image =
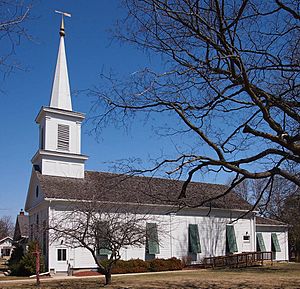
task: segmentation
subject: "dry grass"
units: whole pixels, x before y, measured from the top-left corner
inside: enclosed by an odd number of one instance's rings
[[[260,267],[243,269],[229,270],[222,269],[214,270],[180,271],[166,273],[130,276],[113,276],[113,281],[112,285],[106,286],[105,289],[183,289],[181,288],[191,289],[202,288],[217,289],[233,288],[231,289],[250,288],[258,288],[262,289],[275,288],[300,288],[300,264],[291,263],[287,264],[277,264],[273,266]],[[103,278],[83,279],[76,279],[57,281],[59,280],[42,281],[41,288],[48,289],[60,288],[69,289],[88,289],[103,288]],[[0,283],[0,289],[22,288],[23,289],[36,288],[34,284],[30,284],[18,281],[8,284]]]

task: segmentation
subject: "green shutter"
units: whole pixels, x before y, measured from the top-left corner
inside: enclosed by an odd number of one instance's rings
[[[231,253],[238,252],[236,240],[235,234],[234,227],[233,225],[227,225],[226,228],[226,239],[228,246],[229,252]]]
[[[201,247],[200,242],[198,229],[198,225],[194,224],[189,224],[188,232],[189,234],[188,245],[188,249],[190,253],[201,253]]]
[[[159,248],[158,236],[157,229],[157,224],[155,223],[146,223],[146,253],[149,254],[158,254],[160,253]]]
[[[266,252],[266,250],[264,240],[261,232],[259,232],[256,234],[257,240],[258,249],[257,250],[261,252]]]
[[[275,252],[281,252],[281,249],[279,243],[278,238],[276,233],[272,233],[271,235],[271,239],[273,247],[275,250]]]

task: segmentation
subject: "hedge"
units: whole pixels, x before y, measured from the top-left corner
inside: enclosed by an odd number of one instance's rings
[[[140,259],[133,259],[126,261],[122,260],[118,260],[114,265],[112,269],[112,273],[115,274],[136,273],[149,272],[170,271],[177,270],[182,270],[183,266],[182,261],[176,258],[171,258],[169,259],[156,259],[144,261]],[[107,261],[106,260],[101,262],[105,267],[107,262]]]
[[[145,261],[149,263],[149,268],[151,272],[167,271],[182,270],[183,266],[182,261],[176,258],[171,258],[169,259],[155,259],[147,261]]]

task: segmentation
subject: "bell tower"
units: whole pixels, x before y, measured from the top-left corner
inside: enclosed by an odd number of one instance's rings
[[[84,178],[84,165],[88,157],[81,154],[81,125],[86,115],[73,111],[70,90],[66,56],[64,39],[65,37],[64,20],[64,16],[70,16],[69,14],[61,12],[62,16],[60,31],[60,41],[50,101],[49,107],[42,107],[35,120],[39,127],[40,134],[39,146],[38,150],[32,159],[32,163],[43,175],[48,175],[77,178]]]

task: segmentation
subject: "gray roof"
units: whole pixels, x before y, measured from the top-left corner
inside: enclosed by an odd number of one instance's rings
[[[208,200],[222,194],[229,188],[225,185],[191,182],[188,187],[187,192],[187,197],[183,200],[177,200],[183,184],[183,181],[159,178],[132,176],[102,172],[86,171],[84,179],[80,179],[72,178],[43,175],[36,170],[42,191],[44,192],[45,198],[57,199],[78,200],[90,200],[95,199],[101,201],[129,203],[169,205],[178,205],[184,201],[187,206],[199,206],[216,208],[249,210],[252,206],[236,194],[232,192],[218,199],[207,201]]]
[[[19,214],[17,217],[14,234],[14,238],[13,236],[14,241],[17,241],[23,238],[28,238],[29,234],[29,216],[24,214]]]
[[[280,221],[264,217],[258,216],[256,218],[256,224],[259,225],[263,225],[280,226],[287,226],[289,225],[285,223]]]
[[[7,236],[5,237],[1,239],[0,238],[0,243],[2,243],[6,241],[8,238],[11,242],[13,239],[9,236]]]

